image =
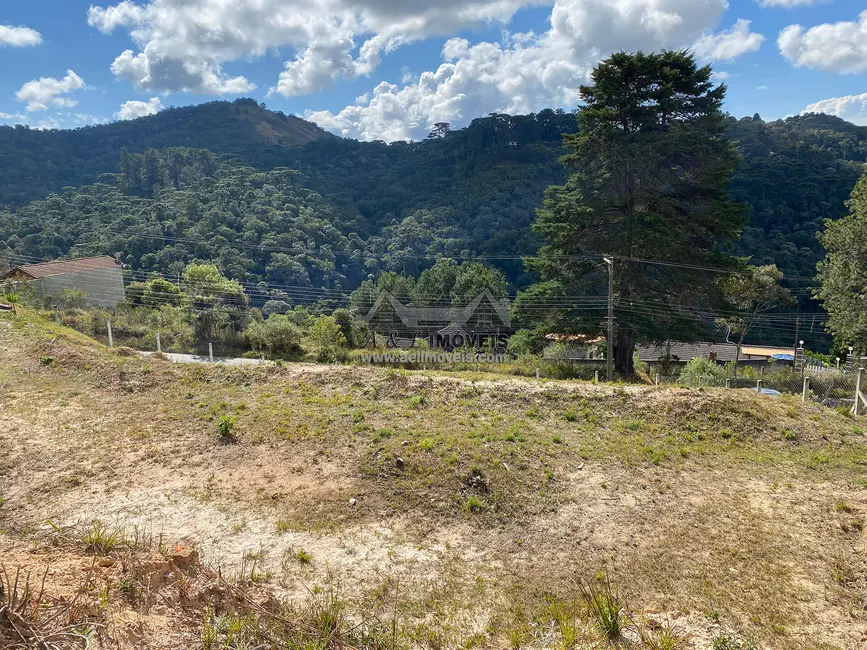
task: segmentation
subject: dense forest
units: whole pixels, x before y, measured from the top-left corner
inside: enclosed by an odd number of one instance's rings
[[[155,116],[68,131],[38,131],[20,127],[0,127],[0,206],[0,249],[13,261],[97,253],[118,254],[135,271],[173,273],[192,259],[215,260],[229,276],[243,281],[349,289],[383,269],[417,273],[439,255],[499,258],[496,262],[515,286],[525,286],[529,280],[518,257],[535,251],[540,243],[530,229],[547,186],[564,182],[562,135],[578,130],[574,114],[549,110],[522,116],[491,114],[457,130],[441,124],[425,142],[361,142],[335,137],[298,118],[269,111],[251,99],[164,110]],[[810,115],[765,123],[758,115],[751,118],[727,118],[726,136],[736,142],[742,158],[729,185],[732,198],[749,206],[749,223],[730,252],[751,257],[754,264],[776,263],[786,275],[812,277],[823,252],[816,235],[825,219],[844,216],[845,202],[867,162],[867,129],[826,115]]]

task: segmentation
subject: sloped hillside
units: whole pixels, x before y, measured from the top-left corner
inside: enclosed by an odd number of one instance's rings
[[[863,635],[866,579],[863,526],[867,512],[865,424],[818,406],[741,391],[644,388],[303,364],[239,368],[179,365],[103,347],[76,333],[25,315],[0,317],[0,564],[39,576],[55,560],[46,591],[68,605],[76,592],[88,608],[76,614],[99,624],[102,647],[198,647],[204,638],[272,639],[277,619],[302,621],[284,636],[308,634],[327,615],[323,647],[364,631],[370,647],[594,647],[607,637],[596,616],[586,606],[589,592],[608,602],[616,594],[622,627],[610,642],[616,647],[687,647],[639,645],[664,630],[702,650],[725,638],[729,648],[852,648]],[[313,617],[293,619],[274,603],[288,599]],[[203,564],[191,572],[190,547]],[[332,615],[343,621],[337,638]]]
[[[203,148],[219,154],[242,153],[254,148],[299,146],[318,139],[335,137],[313,124],[293,116],[266,110],[250,99],[240,99],[233,102],[212,102],[190,107],[166,109],[155,115],[132,120],[68,130],[40,131],[21,126],[0,126],[0,204],[21,205],[67,186],[81,186],[96,182],[100,174],[114,171],[120,159],[121,150],[125,148],[133,152],[177,146]]]

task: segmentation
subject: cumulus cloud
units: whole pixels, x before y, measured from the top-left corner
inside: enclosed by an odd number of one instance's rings
[[[155,114],[164,108],[161,101],[158,97],[153,97],[146,101],[131,100],[123,103],[115,116],[119,120],[127,120]]]
[[[824,113],[836,116],[858,125],[867,126],[867,92],[859,95],[855,95],[832,98],[827,99],[808,105],[802,113],[802,115],[808,113]]]
[[[46,110],[49,106],[60,107],[72,107],[76,105],[77,101],[68,96],[71,92],[84,88],[86,84],[74,71],[68,70],[66,76],[59,80],[51,77],[45,77],[25,83],[17,92],[16,96],[18,100],[27,103],[26,111],[39,111]]]
[[[867,10],[860,14],[858,21],[845,21],[821,24],[806,30],[800,25],[796,24],[787,26],[779,33],[777,43],[781,54],[798,67],[806,67],[847,74],[855,74],[867,71]]]
[[[757,51],[765,39],[763,35],[750,31],[751,20],[738,19],[732,28],[715,33],[706,32],[693,44],[692,49],[699,58],[718,61],[722,60],[727,61],[734,59],[744,54]]]
[[[444,61],[436,70],[421,73],[415,81],[398,85],[383,82],[377,85],[371,94],[338,112],[308,111],[305,116],[327,129],[344,136],[365,139],[402,140],[423,138],[435,122],[465,123],[473,117],[490,112],[529,112],[552,106],[575,106],[579,100],[578,86],[586,80],[599,59],[619,49],[651,51],[666,47],[681,47],[701,38],[709,27],[716,24],[728,5],[724,0],[556,0],[552,10],[550,29],[542,34],[514,34],[499,43],[484,42],[473,45],[461,37],[448,40],[441,51]]]
[[[291,55],[271,92],[289,96],[319,91],[339,79],[368,74],[378,65],[381,55],[408,43],[436,34],[443,35],[483,22],[508,21],[519,8],[548,0],[365,0],[154,0],[139,4],[126,0],[107,7],[91,6],[88,12],[88,24],[104,33],[127,28],[137,47],[119,54],[111,68],[115,75],[131,82],[137,89],[163,93],[185,91],[205,94],[244,93],[256,86],[243,76],[229,77],[222,68],[229,62],[252,59],[287,47]]]
[[[42,41],[42,37],[39,32],[27,27],[21,26],[16,26],[0,25],[0,46],[4,46],[21,47],[39,45]]]

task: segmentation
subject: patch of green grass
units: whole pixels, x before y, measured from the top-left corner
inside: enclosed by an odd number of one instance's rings
[[[610,582],[606,579],[601,585],[593,584],[582,586],[582,595],[589,615],[593,624],[606,640],[613,642],[619,640],[623,626],[622,613],[625,607],[617,595],[611,588]]]
[[[426,399],[424,395],[417,395],[409,398],[408,402],[410,406],[415,407],[420,407],[426,405]]]
[[[733,637],[726,635],[722,635],[715,638],[712,646],[713,650],[758,650],[758,647],[754,641],[750,639],[740,642]]]
[[[97,520],[92,522],[91,526],[81,535],[81,541],[85,545],[88,552],[107,554],[124,543],[125,539],[121,530],[109,527]]]
[[[579,417],[577,413],[572,409],[568,409],[564,414],[564,419],[568,422],[574,422],[578,421]]]
[[[469,495],[464,502],[464,510],[469,513],[482,513],[487,507],[484,501],[479,497],[475,495]]]
[[[419,448],[423,451],[429,451],[433,449],[436,444],[434,440],[430,438],[424,438],[419,444]]]
[[[690,646],[690,637],[680,632],[675,625],[669,623],[652,630],[640,630],[641,646],[642,650],[684,650]]]
[[[308,552],[302,548],[297,551],[296,557],[300,563],[305,564],[309,564],[312,560],[312,555]]]

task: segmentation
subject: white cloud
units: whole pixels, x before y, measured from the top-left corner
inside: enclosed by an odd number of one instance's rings
[[[12,114],[8,113],[0,112],[0,121],[4,121],[9,122],[13,121],[22,123],[26,121],[27,118],[25,114],[17,113]]]
[[[727,80],[733,76],[728,72],[719,70],[714,70],[711,76],[714,81],[721,82]]]
[[[739,19],[730,29],[721,31],[716,33],[706,32],[693,44],[692,49],[698,57],[709,60],[721,60],[728,61],[736,58],[744,54],[757,51],[765,39],[763,35],[750,31],[751,20]]]
[[[42,41],[42,37],[39,32],[27,27],[21,26],[16,27],[5,25],[0,25],[0,46],[4,46],[21,47],[39,45]]]
[[[480,23],[507,22],[521,6],[547,3],[552,0],[282,0],[153,0],[139,4],[126,0],[107,7],[91,6],[88,12],[88,24],[105,33],[121,27],[128,30],[137,47],[121,53],[112,64],[113,74],[131,82],[138,90],[162,93],[185,91],[207,94],[244,93],[256,86],[243,76],[230,77],[222,68],[230,62],[255,58],[285,47],[292,53],[271,92],[289,96],[319,91],[339,79],[369,74],[379,63],[382,54],[391,52],[400,46],[433,35],[447,35]]]
[[[760,85],[756,87],[756,90],[761,91],[768,90],[768,86],[764,85]]]
[[[855,74],[867,71],[867,10],[860,14],[858,21],[845,21],[821,24],[806,30],[800,25],[796,24],[785,27],[779,34],[777,42],[781,54],[798,67],[806,67],[841,73]]]
[[[25,83],[17,92],[16,96],[18,100],[27,103],[26,111],[39,111],[46,110],[49,106],[62,107],[72,107],[76,105],[77,101],[68,96],[71,92],[84,88],[86,84],[73,70],[67,70],[66,76],[60,80],[49,77],[45,77]]]
[[[390,140],[422,139],[436,121],[464,124],[474,117],[493,111],[525,113],[552,106],[574,107],[579,101],[578,85],[585,82],[598,60],[619,49],[652,51],[665,47],[681,47],[693,42],[719,21],[728,4],[725,0],[556,0],[551,15],[551,28],[544,33],[512,35],[498,43],[484,42],[472,45],[464,39],[454,38],[446,42],[442,51],[444,62],[435,70],[421,73],[416,82],[399,85],[384,82],[377,85],[366,101],[353,104],[336,113],[325,111],[308,111],[305,116],[325,128],[348,137]]]
[[[859,95],[846,96],[827,99],[808,105],[802,114],[811,113],[824,113],[836,116],[859,125],[867,126],[867,92]]]
[[[810,6],[823,0],[758,0],[759,5],[766,8],[773,7],[792,8],[798,6]]]
[[[119,110],[114,116],[120,120],[127,120],[155,114],[164,108],[159,97],[151,97],[148,102],[132,100],[122,103]]]

